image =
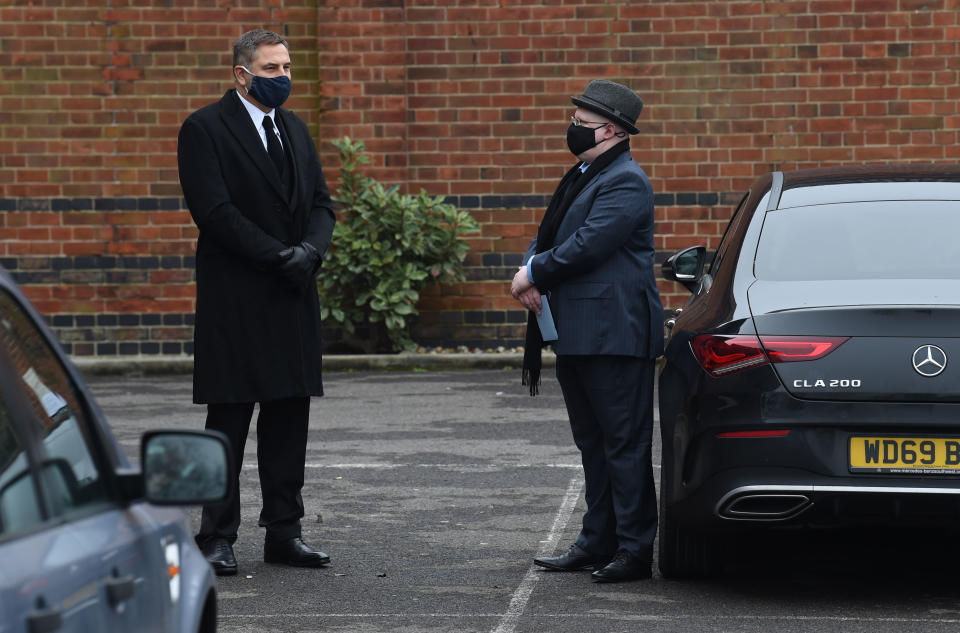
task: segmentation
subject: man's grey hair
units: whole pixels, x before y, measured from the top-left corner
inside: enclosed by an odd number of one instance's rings
[[[254,29],[243,34],[235,41],[233,49],[233,66],[241,65],[246,66],[250,64],[256,56],[257,48],[261,45],[266,44],[268,45],[283,44],[289,52],[289,44],[283,37],[274,32],[262,29]]]

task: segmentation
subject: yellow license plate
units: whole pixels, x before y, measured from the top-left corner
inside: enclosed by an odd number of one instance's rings
[[[960,438],[914,438],[892,437],[851,437],[849,448],[850,470],[855,472],[941,474],[947,473],[960,475]]]

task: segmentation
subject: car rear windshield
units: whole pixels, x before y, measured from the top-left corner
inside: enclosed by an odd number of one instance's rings
[[[755,273],[758,279],[792,281],[858,279],[939,279],[960,277],[960,201],[889,201],[830,204],[776,210],[766,214],[755,259]]]

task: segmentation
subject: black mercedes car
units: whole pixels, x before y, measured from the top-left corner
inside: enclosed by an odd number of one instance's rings
[[[727,533],[755,526],[818,526],[956,522],[960,514],[960,166],[907,165],[820,169],[768,174],[756,181],[740,202],[708,266],[708,249],[698,245],[673,254],[662,266],[664,278],[683,284],[693,295],[665,321],[669,337],[659,381],[659,405],[663,446],[660,506],[659,565],[664,577],[697,576],[713,570]]]

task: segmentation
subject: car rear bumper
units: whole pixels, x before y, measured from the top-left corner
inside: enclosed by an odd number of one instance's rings
[[[908,525],[943,524],[945,519],[956,521],[960,516],[960,479],[889,479],[877,477],[815,477],[808,471],[768,468],[764,469],[733,469],[716,474],[695,491],[688,490],[683,499],[671,505],[672,514],[680,524],[699,529],[736,529],[746,524],[835,526],[866,523],[875,524]]]

